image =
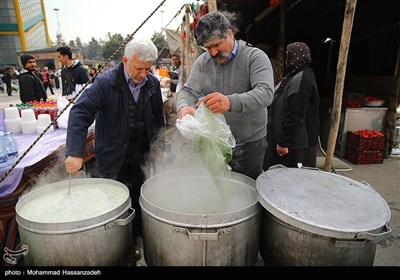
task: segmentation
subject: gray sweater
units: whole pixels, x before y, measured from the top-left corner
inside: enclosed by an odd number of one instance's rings
[[[257,48],[241,45],[239,45],[238,51],[233,59],[224,65],[220,65],[214,62],[208,52],[206,52],[199,56],[193,65],[189,78],[179,93],[177,99],[177,111],[186,106],[194,106],[199,97],[215,92],[219,92],[229,97],[231,105],[230,111],[223,113],[237,143],[240,144],[258,140],[266,136],[267,112],[267,107],[271,104],[273,97],[273,71],[270,60],[264,52]]]

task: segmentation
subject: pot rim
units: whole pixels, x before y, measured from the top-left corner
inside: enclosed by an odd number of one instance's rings
[[[304,231],[328,237],[343,239],[359,239],[360,233],[385,233],[390,219],[390,208],[384,199],[368,184],[359,182],[341,175],[323,171],[298,168],[279,167],[267,170],[257,178],[256,182],[258,202],[271,214],[286,223]]]
[[[154,218],[158,220],[175,226],[199,228],[215,228],[224,227],[240,223],[249,219],[260,213],[261,207],[256,198],[253,203],[244,208],[229,212],[217,214],[195,214],[181,213],[162,208],[149,201],[144,195],[143,192],[147,185],[151,184],[153,180],[157,180],[166,176],[176,177],[177,175],[200,176],[209,176],[205,170],[200,168],[188,168],[163,172],[156,175],[147,180],[142,186],[139,201],[142,211]],[[234,181],[240,181],[244,183],[249,187],[253,188],[256,196],[255,181],[249,177],[235,172],[230,172],[230,177],[219,177]],[[182,173],[183,170],[186,173]]]

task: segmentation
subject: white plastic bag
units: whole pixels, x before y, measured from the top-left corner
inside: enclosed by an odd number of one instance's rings
[[[70,110],[73,105],[72,103],[58,118],[57,121],[58,128],[63,129],[67,129],[69,113],[70,113]],[[67,99],[60,95],[58,95],[57,98],[57,102],[58,112],[61,112],[69,103],[69,101]]]
[[[212,113],[202,102],[196,111],[194,116],[187,114],[183,118],[176,121],[176,125],[181,134],[186,138],[190,140],[196,140],[196,137],[200,136],[211,139],[217,143],[229,146],[233,148],[236,144],[235,138],[232,134],[223,114],[218,114]]]
[[[236,144],[235,138],[232,134],[223,114],[217,113],[218,114],[212,113],[202,102],[196,111],[194,116],[190,115],[185,115],[183,118],[176,121],[176,125],[182,136],[190,140],[193,140],[198,146],[199,153],[205,165],[210,172],[215,175],[222,175],[227,171],[232,170],[228,164],[232,158],[232,149]]]
[[[64,96],[58,95],[57,96],[57,106],[59,114],[59,119],[58,117],[57,122],[58,128],[63,129],[67,129],[69,116],[70,112],[71,109],[74,104],[69,105],[69,106],[60,116],[60,112],[69,104],[69,102]],[[89,128],[89,129],[94,128],[94,124],[96,122],[93,122],[93,123]],[[79,99],[80,95],[76,100]]]

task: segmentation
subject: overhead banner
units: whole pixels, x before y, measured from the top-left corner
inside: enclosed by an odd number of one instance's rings
[[[179,54],[180,56],[181,50],[182,40],[181,35],[181,31],[169,29],[165,29],[166,35],[167,38],[166,38],[169,50],[171,54]]]

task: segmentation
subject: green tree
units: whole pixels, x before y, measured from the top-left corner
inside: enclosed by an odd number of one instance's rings
[[[81,39],[78,37],[76,37],[75,42],[76,47],[77,47],[82,49],[83,47],[83,45]]]
[[[117,34],[117,33],[112,35],[110,34],[112,33],[108,32],[106,39],[104,43],[101,47],[102,55],[105,60],[106,60],[121,46],[124,41],[124,39],[121,34]],[[121,49],[115,56],[113,60],[116,64],[117,63],[121,62],[121,59],[123,55],[123,49]]]
[[[55,46],[65,46],[66,44],[64,39],[61,33],[57,33],[56,39],[56,43],[57,45]]]
[[[69,45],[68,46],[72,48],[72,47],[76,47],[75,42],[74,40],[70,40],[69,43]]]
[[[102,48],[98,41],[94,38],[92,36],[90,43],[89,41],[88,45],[84,47],[85,51],[85,54],[86,58],[93,60],[102,60],[104,59],[102,55]]]
[[[156,46],[159,54],[164,48],[167,48],[167,42],[165,37],[163,33],[161,32],[157,32],[155,31],[152,36],[151,39],[152,41]]]

